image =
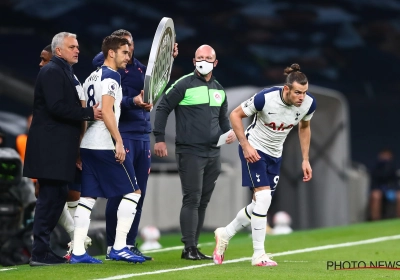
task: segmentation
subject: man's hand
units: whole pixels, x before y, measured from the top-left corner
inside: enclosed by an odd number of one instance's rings
[[[310,181],[312,177],[312,170],[310,164],[308,160],[303,160],[302,164],[303,176],[303,181],[306,182]]]
[[[175,59],[177,57],[178,53],[178,44],[176,43],[174,44],[173,53],[173,58]]]
[[[76,167],[80,170],[82,171],[82,162],[80,156],[78,156],[76,163]]]
[[[98,102],[97,104],[96,104],[91,108],[93,108],[94,118],[96,120],[102,120],[102,112],[101,108],[98,108],[99,104]]]
[[[126,154],[124,147],[121,141],[116,143],[115,158],[118,160],[115,160],[121,164],[124,162]]]
[[[226,144],[230,144],[234,142],[237,138],[236,139],[236,135],[233,130],[232,130],[228,136],[226,140]]]
[[[153,105],[154,104],[144,103],[143,100],[144,91],[142,90],[139,95],[135,96],[133,99],[133,101],[135,105],[140,107],[146,110],[146,111],[150,111],[152,109]]]
[[[247,143],[248,144],[242,145],[242,147],[244,156],[247,162],[251,163],[255,163],[256,162],[261,158],[258,153],[251,145]]]
[[[165,142],[159,142],[154,145],[154,151],[157,156],[162,157],[168,156],[167,147]]]

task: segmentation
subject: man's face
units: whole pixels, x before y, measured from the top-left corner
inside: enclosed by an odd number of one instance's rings
[[[115,61],[117,68],[121,69],[125,69],[128,62],[129,62],[130,58],[130,53],[129,46],[127,45],[123,45],[122,47],[121,45],[115,54]]]
[[[130,59],[132,59],[134,51],[134,43],[131,37],[129,36],[124,36],[125,40],[126,38],[130,44],[129,49],[129,53]]]
[[[79,47],[77,39],[72,37],[65,37],[63,42],[62,47],[57,47],[56,50],[57,55],[64,59],[71,65],[76,64],[78,61]]]
[[[308,90],[308,83],[304,85],[302,85],[296,82],[294,82],[291,89],[287,86],[285,84],[286,90],[288,90],[286,97],[290,105],[293,105],[297,107],[300,107],[305,98],[307,90]]]
[[[42,51],[40,55],[40,59],[41,59],[39,66],[40,68],[47,64],[50,60],[52,56],[52,53],[47,52],[49,51],[43,50]]]
[[[218,62],[216,59],[216,57],[215,53],[212,48],[208,47],[203,47],[199,49],[198,49],[195,54],[195,58],[193,59],[193,63],[195,66],[195,62],[204,60],[208,62],[213,62],[214,64],[214,66],[215,68]]]

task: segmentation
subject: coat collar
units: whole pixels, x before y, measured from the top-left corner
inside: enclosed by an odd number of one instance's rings
[[[73,70],[72,66],[67,63],[64,59],[56,56],[54,56],[51,58],[51,62],[52,61],[60,67],[61,67],[67,76],[74,89],[76,97],[79,101],[79,94],[78,94],[74,80],[75,79]]]
[[[61,67],[64,68],[68,69],[72,74],[73,72],[72,66],[67,63],[67,61],[60,57],[54,56],[50,59],[54,62]]]

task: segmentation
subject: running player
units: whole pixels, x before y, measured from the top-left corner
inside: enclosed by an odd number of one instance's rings
[[[224,257],[224,253],[228,245],[229,240],[241,229],[251,224],[254,253],[252,257],[252,266],[274,266],[278,264],[269,258],[264,247],[267,213],[271,203],[272,197],[278,182],[283,144],[288,134],[294,126],[299,125],[299,138],[303,159],[302,166],[304,183],[312,179],[312,171],[309,161],[309,150],[311,134],[310,121],[316,108],[316,101],[308,92],[308,80],[305,74],[301,72],[299,64],[293,64],[284,70],[284,74],[287,75],[285,85],[281,87],[266,88],[244,102],[231,112],[230,118],[233,129],[240,143],[239,148],[239,154],[242,164],[242,185],[251,188],[254,193],[252,202],[244,208],[240,210],[234,220],[225,227],[217,228],[215,232],[216,245],[213,255],[214,263],[222,264]],[[242,119],[255,115],[254,120],[250,126],[244,131]]]

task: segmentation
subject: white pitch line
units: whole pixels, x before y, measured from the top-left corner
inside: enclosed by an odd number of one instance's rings
[[[17,268],[2,268],[4,269],[0,269],[0,273],[2,271],[6,271],[15,269]]]
[[[400,235],[396,235],[392,236],[389,236],[370,239],[358,241],[327,245],[307,248],[302,249],[283,252],[280,253],[270,254],[272,257],[296,254],[331,249],[346,247],[368,244],[376,243],[385,241],[392,240],[400,239]],[[207,264],[203,264],[171,269],[160,270],[148,272],[120,275],[104,278],[99,278],[95,280],[113,280],[122,279],[140,276],[149,275],[159,274],[178,271],[194,269],[209,266],[216,265],[213,263],[209,263]],[[252,257],[246,257],[232,260],[224,261],[223,265],[224,264],[235,263],[245,261],[250,261]]]

